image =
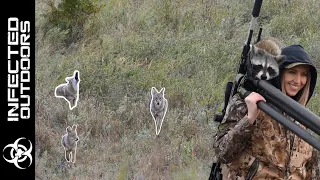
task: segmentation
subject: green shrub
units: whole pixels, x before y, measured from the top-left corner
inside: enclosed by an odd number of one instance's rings
[[[65,41],[66,44],[70,44],[77,41],[81,39],[86,21],[88,20],[90,16],[100,11],[102,6],[96,5],[92,2],[94,0],[62,0],[60,4],[56,8],[53,1],[49,4],[49,8],[48,12],[44,14],[46,21],[44,27],[45,32],[51,31],[49,30],[53,28],[58,28],[62,31],[68,31],[68,35]]]

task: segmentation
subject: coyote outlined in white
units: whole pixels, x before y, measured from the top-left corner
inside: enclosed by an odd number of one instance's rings
[[[164,96],[165,88],[163,87],[160,91],[160,92],[154,87],[152,87],[151,90],[151,94],[152,96],[150,104],[150,112],[153,118],[155,125],[156,130],[156,134],[157,136],[160,132],[163,121],[168,107],[168,103]]]
[[[76,153],[77,143],[79,140],[79,138],[76,131],[77,125],[73,125],[72,128],[69,125],[66,129],[66,134],[62,136],[62,146],[64,147],[65,153],[65,158],[67,162],[70,162],[75,163],[76,157]]]
[[[80,72],[77,70],[75,70],[73,76],[69,77],[66,77],[65,80],[68,83],[61,84],[55,88],[55,96],[58,98],[63,98],[68,102],[70,110],[71,110],[77,106],[77,104],[79,97],[79,92],[80,76]]]

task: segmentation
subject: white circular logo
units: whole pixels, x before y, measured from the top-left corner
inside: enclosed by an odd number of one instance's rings
[[[4,147],[3,151],[3,153],[5,149],[11,147],[10,153],[11,159],[11,160],[6,159],[3,154],[3,157],[7,162],[12,163],[18,168],[21,169],[25,169],[27,168],[20,167],[18,163],[25,161],[28,157],[30,159],[30,163],[28,167],[32,164],[32,154],[31,156],[32,148],[32,143],[28,140],[30,144],[30,148],[28,149],[23,145],[17,143],[22,139],[27,139],[23,137],[18,139],[12,144],[8,144],[8,145]]]

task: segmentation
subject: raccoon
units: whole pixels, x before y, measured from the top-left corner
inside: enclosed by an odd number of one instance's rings
[[[280,64],[285,60],[285,56],[281,55],[281,50],[283,46],[277,39],[270,37],[261,40],[255,44],[250,47],[251,54],[252,76],[259,79],[264,80],[269,80],[274,78],[279,75],[279,64]]]

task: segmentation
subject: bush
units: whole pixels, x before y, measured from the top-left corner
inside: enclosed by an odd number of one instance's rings
[[[56,7],[52,0],[49,4],[49,8],[48,12],[44,14],[46,21],[44,27],[45,34],[53,28],[58,28],[62,31],[68,31],[68,35],[64,42],[68,45],[81,39],[83,32],[85,23],[91,15],[97,13],[101,10],[101,6],[95,5],[92,1],[94,0],[62,0],[60,4]]]

